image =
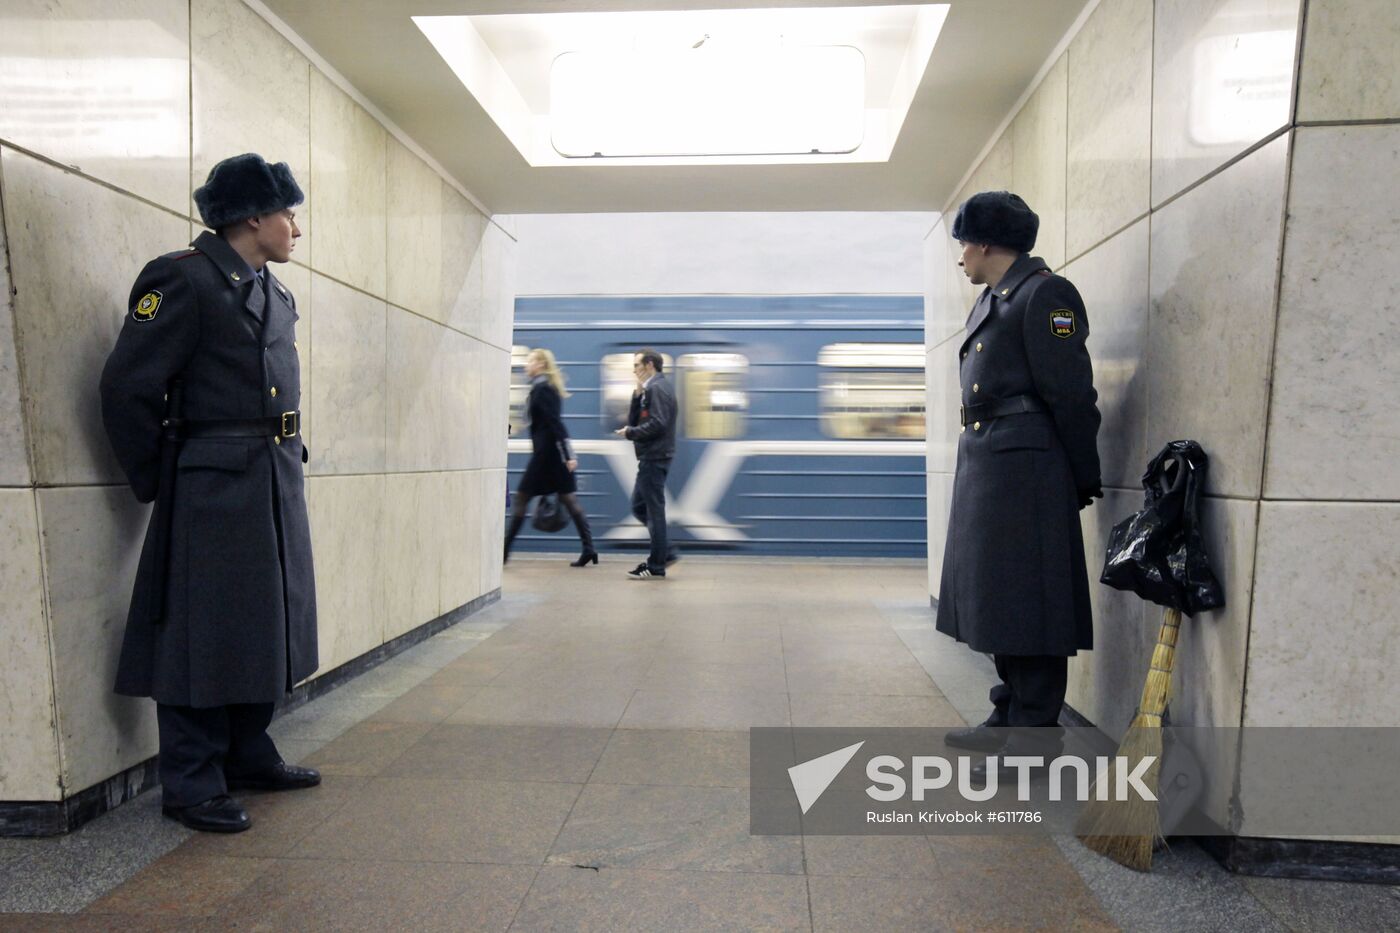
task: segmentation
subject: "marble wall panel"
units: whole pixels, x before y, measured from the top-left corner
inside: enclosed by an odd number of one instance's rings
[[[972,195],[981,191],[994,190],[1010,190],[1014,183],[1014,148],[1013,133],[1004,132],[952,202],[946,212],[950,218],[954,216],[959,205]]]
[[[484,342],[508,350],[512,343],[512,337],[517,275],[517,258],[516,241],[494,224],[489,224],[485,231],[482,244],[483,266],[483,320],[481,337]]]
[[[302,236],[297,245],[298,258],[311,257],[314,200],[311,196],[309,108],[310,66],[305,57],[244,3],[221,0],[190,0],[192,116],[191,137],[192,148],[190,193],[205,181],[212,166],[224,158],[246,152],[256,152],[273,162],[286,162],[309,200],[294,210]],[[198,221],[199,215],[190,197],[188,211]],[[269,93],[269,79],[275,80],[275,92]]]
[[[1243,713],[1244,678],[1250,635],[1256,537],[1258,502],[1249,500],[1205,498],[1201,506],[1201,519],[1205,535],[1205,546],[1212,568],[1225,589],[1226,605],[1221,609],[1184,618],[1177,648],[1173,685],[1172,714],[1174,722],[1185,725],[1239,726]],[[1161,609],[1148,605],[1145,610],[1151,624],[1153,641],[1161,619]],[[1141,501],[1112,520],[1120,520],[1141,506]]]
[[[0,489],[0,618],[5,621],[0,627],[0,751],[0,800],[54,801],[62,798],[53,672],[49,651],[49,630],[45,610],[35,494],[31,489]]]
[[[433,321],[391,306],[388,310],[387,367],[387,443],[386,462],[388,471],[425,471],[441,469],[444,463],[447,438],[441,428],[445,413],[445,362],[451,332]]]
[[[1071,658],[1066,702],[1114,739],[1120,739],[1135,713],[1137,698],[1141,695],[1160,624],[1160,612],[1134,594],[1114,589],[1098,582],[1110,531],[1116,522],[1142,507],[1141,493],[1109,489],[1103,498],[1080,513],[1090,584],[1090,595],[1094,626],[1094,649]]]
[[[1249,650],[1249,672],[1244,725],[1253,726],[1400,726],[1400,710],[1381,699],[1394,696],[1394,672],[1400,661],[1400,641],[1395,636],[1396,567],[1400,565],[1400,506],[1395,503],[1326,503],[1264,502],[1259,525],[1258,580]]]
[[[482,503],[480,498],[482,483],[478,470],[445,472],[441,503],[442,527],[439,549],[440,563],[440,613],[447,613],[471,601],[482,593],[483,554]]]
[[[379,123],[320,72],[312,68],[310,86],[311,188],[308,199],[314,201],[318,234],[311,260],[314,270],[382,298],[386,293],[386,251],[387,247],[386,192],[387,133]]]
[[[312,303],[314,308],[310,361],[313,417],[307,434],[313,442],[309,469],[312,474],[384,472],[386,462],[387,361],[385,348],[388,309],[384,301],[354,290],[317,273],[311,276]]]
[[[1067,58],[1062,55],[1048,72],[1039,86],[1009,127],[1013,149],[1013,179],[1011,189],[1021,196],[1040,217],[1038,233],[1033,253],[1045,259],[1052,269],[1058,269],[1065,261],[1066,174]]]
[[[1265,490],[1270,498],[1355,499],[1400,500],[1400,413],[1393,402],[1400,393],[1400,266],[1379,259],[1400,253],[1400,194],[1393,181],[1400,176],[1400,126],[1391,125],[1300,128],[1296,133],[1274,365]]]
[[[928,564],[929,594],[936,599],[940,591],[942,566],[946,549],[946,540],[950,513],[954,474],[929,472],[927,476],[926,489],[926,509],[928,526]]]
[[[317,580],[318,626],[320,667],[316,673],[324,674],[383,643],[387,617],[384,568],[385,557],[381,552],[385,506],[386,479],[385,475],[310,477],[307,482],[307,495]]]
[[[18,355],[15,340],[12,294],[4,226],[3,184],[0,184],[0,486],[27,486],[31,480],[29,457],[24,426]]]
[[[483,346],[474,338],[453,330],[445,330],[443,339],[442,376],[440,382],[442,398],[439,428],[442,444],[442,468],[450,470],[476,469],[481,466],[482,431],[480,359]]]
[[[1067,99],[1067,134],[1068,140],[1066,242],[1066,255],[1074,258],[1148,211],[1150,187],[1153,0],[1103,0],[1072,42],[1068,52]]]
[[[0,78],[0,138],[183,214],[190,208],[189,35],[190,18],[187,0],[11,0],[0,6],[0,59],[6,63]]]
[[[1331,0],[1308,3],[1299,80],[1298,121],[1400,119],[1400,46],[1395,37],[1400,34],[1400,5],[1390,0]]]
[[[926,359],[926,402],[927,434],[926,455],[928,472],[954,472],[961,424],[959,414],[960,403],[959,363],[958,352],[964,337],[962,331],[929,350]]]
[[[445,523],[451,519],[442,509],[448,473],[410,473],[386,475],[380,567],[384,582],[385,604],[384,640],[388,641],[434,619],[440,614],[441,560],[440,550],[445,546]]]
[[[446,321],[443,280],[445,218],[443,211],[445,184],[438,174],[396,139],[390,137],[388,141],[387,216],[388,244],[387,297],[390,302],[438,321]]]
[[[18,350],[24,377],[26,424],[45,427],[32,435],[33,477],[40,484],[124,482],[101,425],[98,380],[126,313],[130,287],[147,261],[189,243],[189,221],[7,148],[0,156],[8,231]]]
[[[148,521],[150,507],[139,504],[125,485],[39,489],[37,493],[47,584],[65,794],[69,796],[156,754],[158,743],[153,703],[146,699],[122,697],[112,692],[137,564]]]
[[[1299,0],[1158,0],[1155,4],[1152,121],[1152,205],[1157,206],[1290,122],[1299,7]]]
[[[1097,439],[1104,485],[1138,489],[1143,468],[1156,450],[1148,451],[1145,439],[1147,404],[1145,357],[1147,350],[1149,307],[1149,221],[1145,218],[1071,263],[1064,272],[1083,296],[1090,326],[1088,345],[1093,363],[1095,386],[1099,394],[1098,407],[1104,418]]]
[[[943,216],[923,241],[925,336],[926,344],[936,344],[964,329],[971,302],[965,300],[971,288],[957,263],[959,247],[949,234],[950,216]]]
[[[502,582],[505,503],[506,489],[506,472],[503,468],[477,470],[480,492],[480,580],[481,592],[486,593],[500,588]]]
[[[504,470],[507,459],[507,445],[509,425],[509,394],[510,360],[508,351],[487,345],[481,348],[482,399],[481,412],[481,444],[482,464],[484,468]]]
[[[441,270],[442,300],[446,322],[453,328],[479,338],[483,336],[484,262],[483,242],[488,221],[472,204],[444,182],[442,223],[443,259]]]
[[[1215,494],[1250,497],[1259,496],[1268,390],[1268,369],[1274,331],[1276,290],[1289,137],[1284,135],[1151,216],[1151,304],[1147,361],[1147,450],[1155,451],[1175,437],[1199,440],[1212,459],[1207,488]]]

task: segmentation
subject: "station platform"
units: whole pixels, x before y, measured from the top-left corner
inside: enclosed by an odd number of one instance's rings
[[[285,758],[321,769],[322,786],[292,793],[240,795],[255,825],[233,837],[198,834],[162,817],[155,790],[62,838],[0,841],[0,930],[330,930],[657,931],[1149,930],[1314,931],[1394,928],[1400,900],[1387,886],[1234,877],[1189,842],[1175,843],[1146,875],[1129,871],[1088,851],[1072,838],[1023,836],[765,837],[749,835],[748,730],[751,726],[956,726],[985,717],[992,664],[934,631],[923,561],[835,561],[685,557],[665,580],[633,581],[624,574],[634,562],[610,555],[598,566],[574,570],[563,555],[520,555],[507,565],[499,602],[276,721],[272,731]]]

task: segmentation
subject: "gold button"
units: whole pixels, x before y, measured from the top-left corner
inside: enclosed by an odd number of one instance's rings
[[[975,422],[973,426],[975,431],[980,430],[980,421],[976,422]]]
[[[278,393],[278,389],[274,386],[270,388],[270,393],[272,397],[276,397]]]
[[[979,392],[980,388],[978,384],[974,383],[972,389],[974,393]]]
[[[275,444],[280,445],[282,442],[282,438],[279,436],[274,436],[274,440]]]
[[[238,273],[235,272],[230,274],[233,281],[240,281],[240,277]]]
[[[983,348],[983,344],[979,341],[976,345],[976,350],[977,352],[981,352]]]
[[[1009,288],[1007,289],[1003,289],[1001,295],[1005,296],[1009,294]]]
[[[298,352],[299,352],[299,345],[295,340],[294,342],[294,350]]]
[[[966,429],[965,424],[964,426],[960,426],[960,433],[964,433]]]
[[[962,359],[966,359],[968,354],[966,353],[968,352],[963,352],[962,355]]]

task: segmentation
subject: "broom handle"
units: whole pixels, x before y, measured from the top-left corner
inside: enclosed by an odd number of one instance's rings
[[[1153,652],[1148,676],[1144,688],[1139,709],[1140,715],[1148,719],[1148,725],[1160,727],[1166,706],[1181,617],[1180,609],[1166,608],[1164,612],[1157,642]]]

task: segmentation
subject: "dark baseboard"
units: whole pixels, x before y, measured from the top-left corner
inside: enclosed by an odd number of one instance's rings
[[[73,830],[158,785],[157,758],[153,757],[60,801],[0,801],[0,837],[30,837],[59,835]],[[358,657],[299,686],[279,704],[275,717],[283,715],[372,669],[387,660],[464,620],[500,598],[502,592],[497,588]]]
[[[1200,836],[1193,840],[1231,872],[1251,876],[1298,879],[1374,883],[1388,885],[1400,884],[1400,845],[1304,839],[1282,839],[1238,836]]]

